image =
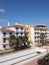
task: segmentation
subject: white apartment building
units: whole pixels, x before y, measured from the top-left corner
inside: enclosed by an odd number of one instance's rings
[[[4,50],[4,49],[7,45],[7,50],[9,48],[9,44],[8,39],[11,34],[14,34],[14,31],[9,29],[3,28],[1,28],[0,31],[0,50]]]
[[[47,29],[46,34],[47,38],[46,39],[47,43],[49,43],[49,29]]]
[[[31,40],[33,44],[41,44],[40,39],[40,33],[44,33],[45,35],[45,40],[47,37],[47,33],[46,35],[47,29],[47,27],[43,25],[34,25],[36,26],[32,26],[32,31],[31,35],[32,33],[31,37],[32,39]]]
[[[24,35],[28,32],[26,27],[24,25],[20,24],[17,24],[19,25],[7,26],[5,27],[0,29],[0,49],[4,49],[2,50],[7,49],[11,48],[10,47],[9,44],[9,40],[8,39],[10,35],[14,34],[16,37],[21,36],[26,36]]]
[[[44,33],[45,35],[45,39],[49,39],[49,32],[47,28],[46,26],[42,25],[36,25],[34,26],[21,24],[15,24],[17,25],[9,26],[8,26],[0,28],[0,50],[9,49],[10,47],[8,39],[10,35],[14,34],[16,37],[19,36],[23,36],[27,35],[28,36],[28,40],[32,42],[30,43],[37,45],[37,44],[41,44],[40,39],[40,33]],[[47,32],[47,30],[48,31],[48,35]]]

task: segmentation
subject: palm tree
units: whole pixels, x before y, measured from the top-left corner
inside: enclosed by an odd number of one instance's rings
[[[16,37],[14,35],[10,35],[9,39],[9,43],[12,48],[14,48],[14,47],[16,43]]]
[[[30,41],[28,41],[28,37],[26,36],[20,36],[20,38],[22,41],[25,47],[27,45],[28,47],[30,45]],[[28,44],[26,44],[26,43],[27,43]]]
[[[45,39],[44,41],[45,37],[45,34],[44,33],[40,33],[40,40],[43,45],[44,43]]]
[[[9,40],[10,46],[16,50],[18,50],[22,47],[26,48],[27,46],[28,44],[29,46],[29,42],[26,46],[26,42],[28,42],[28,40],[27,36],[23,36],[15,37],[15,35],[11,35],[9,38]]]
[[[17,41],[16,46],[17,51],[18,50],[22,44],[23,43],[21,38],[19,37],[16,38]]]

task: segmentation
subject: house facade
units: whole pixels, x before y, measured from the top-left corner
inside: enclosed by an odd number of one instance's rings
[[[48,45],[49,43],[49,29],[47,29],[46,36],[47,36],[46,41]]]
[[[33,44],[41,44],[40,38],[40,34],[43,33],[44,33],[45,37],[46,40],[47,36],[47,33],[46,35],[47,29],[47,27],[43,25],[36,25],[32,27],[32,33],[33,31],[32,36],[33,36],[32,41]]]
[[[27,26],[26,26],[22,24],[16,24],[18,25],[8,26],[0,28],[0,50],[9,49],[10,47],[9,42],[8,38],[9,40],[10,35],[15,35],[16,37],[20,36],[24,36],[27,35],[28,37],[28,31]]]

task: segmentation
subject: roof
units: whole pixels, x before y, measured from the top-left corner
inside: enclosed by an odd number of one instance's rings
[[[7,26],[3,28],[7,28],[18,27],[23,27],[23,28],[27,25],[21,24],[14,24],[16,25],[8,26]]]
[[[3,28],[1,28],[0,31],[3,32],[14,32],[14,31],[9,29]]]
[[[46,30],[48,28],[44,25],[34,25],[36,26],[32,26],[37,29]]]
[[[6,26],[3,28],[12,28],[14,26]]]
[[[35,27],[47,27],[44,25],[35,25]]]
[[[23,27],[24,29],[25,25],[21,24],[16,24],[18,25],[14,25],[14,27]]]
[[[35,27],[34,28],[43,30],[47,30],[47,28]]]

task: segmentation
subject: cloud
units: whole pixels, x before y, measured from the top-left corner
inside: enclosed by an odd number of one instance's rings
[[[0,9],[0,12],[5,12],[5,9]]]
[[[7,22],[9,20],[5,19],[0,19],[0,22]]]

